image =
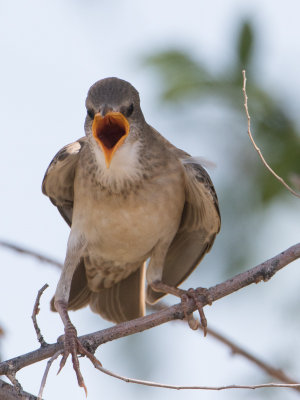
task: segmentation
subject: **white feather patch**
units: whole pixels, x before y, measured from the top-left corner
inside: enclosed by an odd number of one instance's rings
[[[98,165],[99,165],[99,170],[101,183],[105,186],[109,186],[113,185],[121,188],[126,180],[131,182],[139,180],[141,177],[141,172],[139,160],[139,149],[140,145],[138,141],[137,141],[133,143],[126,142],[119,148],[118,148],[113,157],[109,169],[106,166],[104,155],[100,147],[97,145],[94,146],[94,150]]]
[[[66,146],[66,152],[70,154],[75,154],[79,152],[81,148],[81,144],[77,141],[75,142],[74,142]]]
[[[181,159],[181,162],[184,164],[199,164],[204,167],[208,169],[211,169],[216,168],[216,164],[213,162],[204,158],[205,157],[198,156],[200,157],[190,157]]]

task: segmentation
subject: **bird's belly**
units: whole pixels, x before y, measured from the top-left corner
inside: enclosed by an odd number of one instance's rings
[[[76,208],[74,208],[73,223],[83,234],[87,243],[87,252],[93,254],[93,256],[99,255],[102,259],[114,261],[118,263],[133,263],[145,260],[149,255],[151,251],[161,238],[174,236],[178,228],[181,218],[184,201],[184,195],[183,190],[179,189],[174,194],[167,191],[160,193],[158,192],[154,194],[148,191],[138,194],[133,194],[125,198],[120,198],[120,196],[103,197],[96,201],[89,199],[84,208],[86,211],[82,213],[83,207],[78,207],[81,213],[76,213]]]

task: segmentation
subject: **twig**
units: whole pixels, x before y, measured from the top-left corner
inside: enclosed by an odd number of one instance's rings
[[[272,276],[286,265],[300,257],[300,242],[265,262],[222,283],[208,289],[211,300],[215,301],[253,283],[269,280]],[[90,349],[95,349],[102,344],[123,337],[152,328],[172,320],[183,319],[184,315],[181,304],[178,304],[153,314],[130,321],[122,323],[107,329],[83,336],[79,338],[86,347]],[[6,375],[12,371],[16,372],[22,368],[44,359],[51,357],[58,351],[63,349],[63,343],[51,344],[32,352],[1,363],[0,366],[0,374]],[[300,387],[300,384],[270,383],[259,385],[234,385],[215,387],[199,386],[187,387],[166,385],[166,387],[177,389],[194,389],[219,390],[233,388],[249,388],[253,389],[267,387],[289,387],[291,388]],[[187,303],[188,312],[193,312],[196,308],[195,304],[192,300]],[[207,304],[207,296],[203,296],[199,298],[203,307]],[[138,381],[134,383],[141,383],[144,381]],[[123,377],[125,381],[129,379]],[[162,384],[153,384],[157,386]]]
[[[280,369],[274,367],[258,358],[248,351],[244,349],[222,334],[214,329],[210,327],[209,329],[207,326],[207,336],[208,338],[212,337],[217,340],[229,347],[234,355],[237,354],[245,358],[250,361],[256,365],[269,375],[274,378],[285,383],[291,384],[295,384],[298,382],[292,379],[288,376]],[[159,311],[167,308],[168,307],[165,303],[161,302],[153,305],[148,306],[150,310]],[[300,391],[300,388],[296,387],[294,388],[296,391]],[[199,321],[197,321],[200,329],[203,330],[203,329],[199,323]],[[179,322],[184,322],[183,320]]]
[[[17,393],[20,395],[23,389],[19,381],[17,380],[15,371],[11,371],[13,372],[7,374],[8,379],[10,380],[16,390]]]
[[[40,388],[37,400],[42,400],[42,396],[43,392],[46,382],[49,371],[52,364],[57,357],[61,354],[62,354],[62,350],[59,350],[48,360],[45,371],[44,372]]]
[[[300,383],[291,384],[279,383],[270,383],[254,385],[237,385],[215,386],[181,386],[165,384],[154,382],[135,379],[130,378],[119,375],[111,371],[99,366],[96,366],[97,369],[106,374],[120,380],[124,381],[128,383],[132,383],[147,386],[163,388],[178,390],[205,390],[218,391],[228,389],[248,389],[269,388],[273,387],[280,388],[278,387],[285,388],[300,388]]]
[[[212,337],[217,340],[224,344],[230,348],[233,354],[238,354],[244,357],[259,367],[265,372],[271,376],[285,383],[289,383],[293,384],[298,383],[289,377],[280,369],[274,367],[258,358],[229,339],[219,332],[212,328],[207,328],[208,338]],[[147,307],[150,309],[154,311],[159,311],[167,308],[168,307],[165,303],[161,302]],[[300,388],[296,387],[295,390],[300,391]],[[197,321],[201,330],[203,330],[198,321]]]
[[[293,190],[280,176],[276,174],[272,168],[269,165],[264,158],[260,149],[256,144],[254,140],[251,132],[250,119],[250,115],[248,109],[248,97],[246,91],[246,71],[244,70],[242,71],[243,77],[243,85],[244,105],[245,109],[248,123],[248,134],[251,141],[254,147],[263,163],[276,179],[280,181],[292,194],[299,198],[300,198],[300,194]]]
[[[207,328],[208,333],[208,337],[211,336],[231,348],[233,354],[238,354],[244,357],[250,361],[255,364],[271,376],[285,383],[290,384],[297,384],[297,382],[285,374],[281,369],[275,368],[269,364],[263,361],[241,347],[236,344],[231,340],[227,338],[222,334],[211,328]],[[300,386],[295,386],[294,389],[300,392]]]
[[[292,173],[290,175],[290,179],[293,184],[296,188],[300,190],[300,174]]]
[[[36,317],[39,312],[39,304],[41,296],[43,293],[49,286],[48,284],[45,284],[38,292],[34,306],[31,318],[32,318],[35,331],[36,331],[37,338],[41,346],[41,347],[45,347],[47,344],[42,335],[39,327],[37,323],[37,321]]]
[[[6,241],[0,240],[0,246],[7,248],[16,252],[28,255],[33,257],[37,259],[41,262],[49,263],[50,264],[54,265],[60,269],[62,269],[63,265],[59,262],[58,261],[41,254],[35,251],[31,250],[25,248]]]

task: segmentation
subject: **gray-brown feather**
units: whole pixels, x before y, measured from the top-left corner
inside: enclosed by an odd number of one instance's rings
[[[158,133],[155,129],[147,125],[146,133],[143,139],[148,151],[145,153],[144,164],[149,166],[148,170],[153,174],[153,169],[158,172],[165,164],[167,159],[175,158],[182,161],[185,178],[185,187],[186,199],[179,228],[168,250],[162,269],[162,281],[170,285],[177,286],[191,273],[211,247],[220,228],[220,216],[217,197],[211,181],[206,171],[200,164],[183,162],[190,157],[187,153],[175,147]],[[90,290],[87,279],[84,260],[81,260],[73,276],[69,301],[69,308],[74,310],[83,307],[89,303],[93,311],[100,313],[103,317],[113,321],[119,322],[141,316],[144,312],[144,265],[127,277],[111,287],[94,292]],[[82,148],[86,145],[87,138],[82,138],[60,150],[54,158],[47,170],[43,181],[42,190],[56,206],[67,223],[71,226],[72,222],[74,191],[74,179],[78,162]],[[147,291],[147,302],[153,303],[165,294],[155,292],[148,286]],[[145,179],[150,179],[150,175],[145,175]],[[152,152],[156,158],[151,157]],[[156,159],[162,164],[157,164]]]
[[[220,215],[217,196],[213,185],[205,169],[199,164],[184,164],[185,170],[186,200],[179,229],[170,246],[165,259],[162,276],[162,281],[171,286],[178,286],[189,276],[212,246],[216,236],[220,229]],[[150,304],[154,303],[166,294],[157,292],[149,286],[147,288],[146,301]]]
[[[111,287],[106,289],[100,288],[97,292],[93,292],[89,289],[84,259],[82,259],[76,269],[72,279],[68,307],[69,310],[76,310],[90,304],[92,310],[98,313],[107,319],[116,322],[120,322],[139,317],[144,315],[145,304],[144,283],[144,265],[140,266],[137,270],[127,277]],[[82,138],[77,141],[66,146],[59,151],[53,159],[46,171],[42,186],[43,193],[49,197],[69,226],[72,226],[72,219],[74,192],[74,178],[79,157],[80,152],[85,144],[86,138]],[[56,311],[54,305],[54,297],[51,301],[51,310]]]
[[[85,266],[83,259],[82,259],[76,269],[72,279],[69,299],[68,304],[68,310],[77,310],[86,306],[89,304],[91,293],[90,289],[88,288],[86,275]],[[51,301],[50,306],[52,311],[56,311],[54,304],[54,296]]]
[[[82,138],[77,141],[63,147],[55,156],[51,162],[45,174],[42,185],[42,192],[51,199],[52,203],[59,207],[73,207],[74,189],[74,179],[77,163],[79,159],[79,155],[86,141],[86,138]]]
[[[77,141],[65,146],[55,155],[48,168],[45,174],[42,185],[42,192],[50,198],[51,202],[55,205],[67,224],[71,227],[72,221],[74,190],[74,178],[77,164],[80,152],[85,144],[87,138],[82,138]],[[71,310],[76,310],[86,306],[89,302],[91,293],[88,287],[87,282],[84,261],[82,259],[76,269],[72,279],[68,307]],[[52,311],[56,311],[54,305],[54,297],[50,305]]]
[[[90,306],[93,311],[99,314],[106,319],[118,323],[137,318],[144,315],[145,302],[144,287],[144,265],[143,265],[125,279],[112,286],[111,288],[103,289],[96,293],[92,292],[90,300]]]

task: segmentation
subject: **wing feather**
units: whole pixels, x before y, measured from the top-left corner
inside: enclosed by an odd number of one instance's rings
[[[183,162],[185,178],[185,187],[186,199],[184,207],[180,226],[168,250],[163,268],[162,281],[171,286],[177,286],[185,280],[200,262],[204,256],[211,248],[216,236],[220,229],[220,215],[217,196],[213,185],[207,172],[199,163],[193,162]],[[165,295],[163,293],[155,292],[148,285],[147,292],[147,302],[152,304]]]
[[[49,197],[51,201],[56,207],[69,226],[71,227],[72,221],[74,193],[74,178],[77,165],[81,151],[86,142],[86,138],[82,138],[77,141],[67,145],[60,150],[55,156],[51,162],[45,174],[42,185],[42,192]],[[84,260],[81,259],[76,269],[72,279],[68,308],[69,309],[75,310],[86,306],[90,300],[91,293],[88,287],[85,272]],[[51,302],[51,307],[52,311],[56,311],[54,305],[54,297]]]
[[[42,193],[49,197],[51,201],[58,209],[58,210],[69,226],[71,226],[72,220],[73,203],[74,195],[74,179],[76,168],[80,153],[86,141],[86,138],[82,138],[77,141],[63,147],[55,156],[51,162],[45,174],[42,185]]]

